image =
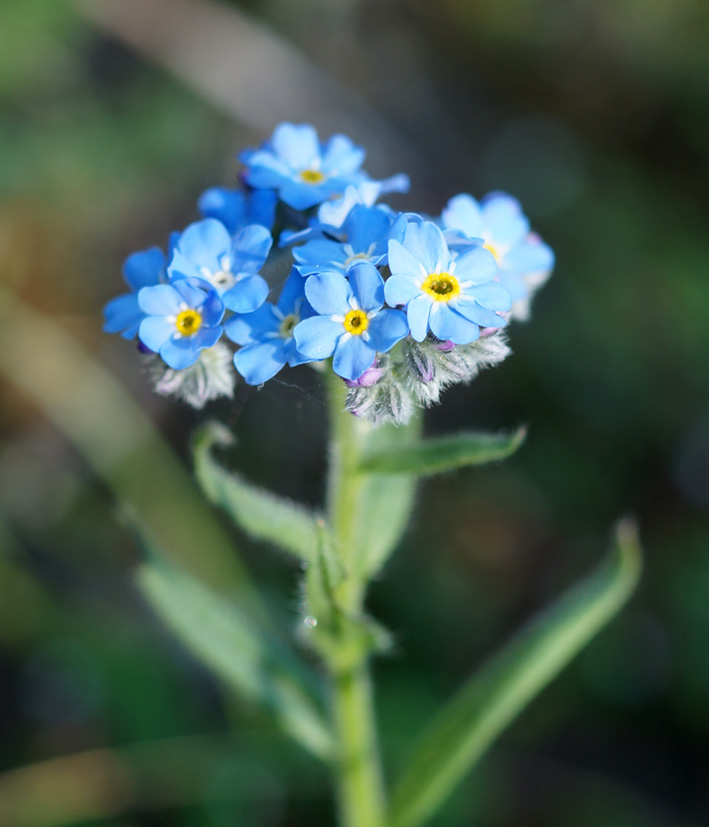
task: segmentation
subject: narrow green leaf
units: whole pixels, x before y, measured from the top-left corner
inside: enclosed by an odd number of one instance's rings
[[[368,452],[364,455],[360,466],[361,470],[372,473],[401,474],[410,474],[418,476],[428,476],[472,465],[476,465],[506,458],[516,451],[524,441],[526,434],[526,427],[522,427],[510,434],[493,434],[477,432],[470,432],[425,440],[402,447],[387,446],[381,449]]]
[[[163,621],[204,664],[249,701],[261,705],[273,714],[285,731],[305,748],[321,759],[328,760],[332,757],[334,748],[330,729],[316,700],[318,687],[317,679],[294,654],[269,637],[233,605],[184,572],[163,563],[144,563],[137,572],[138,584],[146,598]]]
[[[641,553],[635,525],[630,521],[622,521],[617,528],[613,553],[609,560],[539,617],[466,684],[454,699],[440,712],[420,741],[411,761],[394,793],[390,813],[389,827],[418,827],[426,822],[487,749],[524,708],[569,662],[624,605],[636,587],[641,567]]]
[[[200,430],[194,442],[194,459],[196,476],[207,498],[225,509],[240,528],[256,539],[270,542],[302,559],[310,560],[318,544],[318,515],[298,504],[252,485],[236,474],[228,472],[214,459],[211,449],[216,445],[226,445],[233,441],[231,434],[222,425],[211,423]]]

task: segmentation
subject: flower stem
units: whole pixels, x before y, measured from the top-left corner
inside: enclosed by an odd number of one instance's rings
[[[383,781],[378,751],[372,692],[367,652],[353,651],[342,638],[342,648],[327,660],[332,684],[334,721],[339,743],[339,760],[337,764],[337,779],[341,827],[383,827],[385,820],[385,801]],[[328,483],[328,514],[341,559],[347,575],[338,595],[343,612],[353,615],[360,615],[366,586],[359,564],[362,550],[357,547],[357,521],[367,517],[360,513],[360,498],[364,479],[357,467],[368,426],[343,410],[347,387],[336,375],[328,374],[328,387],[331,432]]]

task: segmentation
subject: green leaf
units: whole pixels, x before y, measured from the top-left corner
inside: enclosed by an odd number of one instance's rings
[[[363,477],[359,500],[359,516],[356,542],[366,555],[364,574],[368,578],[374,576],[398,545],[408,525],[413,507],[417,484],[415,476],[398,473],[368,473],[369,469],[358,471]],[[392,425],[379,426],[367,435],[364,453],[377,455],[388,449],[393,454],[415,451],[419,443],[422,424],[419,419],[412,419],[408,425],[396,427]]]
[[[372,473],[401,474],[409,474],[417,476],[428,476],[472,465],[482,464],[508,457],[520,447],[526,436],[526,427],[522,427],[510,434],[494,434],[470,432],[412,443],[405,447],[391,445],[366,452],[360,464],[361,470]]]
[[[466,684],[454,699],[440,712],[418,744],[410,764],[394,792],[390,813],[389,827],[417,827],[423,825],[495,740],[526,706],[569,662],[624,605],[636,587],[641,567],[641,552],[634,523],[624,520],[617,528],[612,556],[606,563],[539,617]]]
[[[319,688],[316,678],[294,654],[269,637],[233,605],[184,572],[164,563],[147,563],[140,566],[137,575],[139,587],[161,619],[204,664],[249,701],[259,704],[272,713],[285,731],[305,748],[321,759],[328,760],[333,756],[334,748],[332,734],[316,699]]]
[[[196,476],[207,498],[225,509],[240,528],[256,539],[272,543],[304,560],[310,560],[318,545],[318,515],[296,503],[249,484],[238,475],[228,472],[214,459],[211,449],[216,445],[224,446],[234,441],[228,429],[216,423],[210,423],[199,431],[194,443],[194,459]]]

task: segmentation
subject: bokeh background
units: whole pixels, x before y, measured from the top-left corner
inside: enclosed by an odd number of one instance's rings
[[[646,575],[632,604],[522,716],[434,822],[441,827],[698,827],[709,823],[709,451],[709,7],[701,0],[300,0],[92,0],[4,0],[0,6],[0,263],[4,306],[0,390],[0,825],[11,827],[90,824],[105,827],[297,827],[333,824],[324,772],[256,713],[229,695],[164,631],[137,594],[131,573],[140,551],[124,524],[116,493],[132,485],[146,505],[178,524],[185,507],[173,479],[189,466],[188,441],[199,415],[152,393],[132,345],[100,332],[102,304],[121,291],[120,264],[129,252],[156,244],[197,217],[195,199],[206,187],[236,180],[235,150],[264,140],[279,120],[311,121],[324,136],[341,130],[369,148],[367,170],[376,178],[407,170],[414,182],[410,195],[391,197],[392,206],[437,213],[452,194],[504,189],[520,197],[537,230],[557,250],[557,272],[536,301],[531,322],[510,328],[514,356],[425,415],[429,432],[531,425],[527,445],[506,463],[429,481],[421,487],[410,532],[371,594],[370,608],[397,636],[397,650],[375,665],[384,754],[390,769],[402,764],[412,737],[476,664],[539,607],[594,565],[605,551],[612,522],[627,512],[638,517],[647,554]],[[253,480],[310,503],[322,495],[325,413],[316,375],[302,367],[257,390],[240,386],[233,404],[215,404],[208,413],[233,428],[240,442],[224,459]],[[232,534],[283,625],[298,621],[298,572],[283,556]],[[135,472],[115,482],[101,439],[127,454],[142,410],[174,449],[180,466],[157,470],[150,451],[131,458]],[[211,552],[193,534],[180,552],[199,569]]]

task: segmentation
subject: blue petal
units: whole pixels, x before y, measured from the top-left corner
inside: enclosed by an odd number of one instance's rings
[[[295,125],[291,123],[283,123],[276,127],[270,142],[276,155],[285,162],[291,170],[302,170],[320,164],[320,146],[316,130],[310,124]]]
[[[465,250],[455,261],[454,270],[455,275],[461,282],[468,281],[478,284],[492,280],[497,275],[498,266],[494,255],[488,250],[483,247],[476,246]]]
[[[450,254],[442,232],[433,222],[424,221],[420,223],[411,222],[407,225],[403,245],[416,260],[422,264],[427,274],[445,271],[449,270]]]
[[[123,264],[123,273],[126,283],[135,290],[148,286],[159,284],[164,276],[165,266],[165,255],[159,247],[153,247],[143,251],[137,252],[127,257]]]
[[[226,308],[237,313],[250,313],[254,311],[264,303],[268,295],[269,289],[267,284],[261,276],[251,275],[238,280],[235,285],[223,294],[222,300]]]
[[[221,337],[223,330],[221,325],[207,327],[203,325],[197,333],[190,337],[192,341],[192,347],[199,350],[213,347]]]
[[[328,239],[317,239],[308,242],[302,246],[293,249],[293,256],[296,261],[305,265],[311,265],[315,269],[323,267],[334,268],[343,271],[346,257],[342,244]],[[309,269],[300,267],[300,272],[307,276]]]
[[[526,239],[508,251],[504,256],[501,266],[505,269],[527,272],[536,272],[550,270],[554,267],[554,254],[550,247],[541,241],[534,241]]]
[[[247,345],[262,342],[268,334],[277,333],[280,324],[280,320],[274,311],[273,305],[267,303],[251,313],[234,315],[223,324],[227,337],[239,345]]]
[[[350,286],[360,308],[368,312],[381,308],[385,301],[384,282],[376,267],[369,262],[362,260],[354,264],[349,271],[349,278]]]
[[[424,340],[428,331],[429,316],[431,311],[431,305],[434,303],[427,295],[421,294],[410,301],[407,306],[407,318],[412,338],[419,342]]]
[[[487,231],[485,240],[503,246],[518,244],[529,232],[529,222],[523,212],[517,199],[504,193],[491,193],[484,197],[482,203],[483,223]]]
[[[163,316],[149,316],[141,321],[139,331],[139,338],[141,342],[154,352],[158,352],[164,343],[170,339],[177,331],[174,323],[169,321]]]
[[[234,356],[234,363],[237,370],[249,385],[259,385],[269,380],[281,370],[286,363],[287,359],[283,340],[279,339],[267,343],[253,344],[241,348]]]
[[[275,222],[275,215],[277,200],[277,196],[275,192],[268,190],[256,190],[249,195],[247,202],[247,222],[253,224],[259,224],[272,230]]]
[[[511,298],[508,290],[499,281],[490,281],[483,284],[473,285],[463,293],[460,298],[463,301],[469,296],[482,306],[489,309],[501,312],[505,312],[509,310],[511,306]]]
[[[325,315],[345,315],[351,308],[350,301],[353,292],[344,276],[335,273],[326,275],[312,275],[305,282],[305,292],[309,302],[316,312]]]
[[[482,213],[477,201],[470,194],[459,194],[450,200],[442,213],[442,223],[445,228],[460,230],[469,237],[478,237],[483,229]]]
[[[422,295],[421,286],[421,276],[413,278],[409,276],[399,275],[394,275],[389,277],[385,283],[385,294],[387,303],[392,306],[402,305],[406,305],[417,296]]]
[[[142,288],[137,294],[139,307],[144,312],[150,315],[159,316],[176,315],[180,310],[180,306],[182,301],[182,297],[172,285],[156,285]]]
[[[506,320],[490,309],[486,309],[473,300],[459,300],[455,304],[451,303],[451,307],[459,314],[470,321],[475,323],[481,327],[493,327],[498,328],[506,326]]]
[[[279,192],[280,198],[287,204],[297,210],[304,210],[322,202],[328,198],[333,191],[333,185],[326,182],[316,185],[288,180],[281,188]]]
[[[388,246],[388,260],[390,269],[393,276],[402,276],[417,280],[419,284],[428,274],[425,266],[405,247],[399,242],[395,240],[390,240]]]
[[[231,245],[231,237],[226,227],[219,221],[213,218],[207,218],[189,225],[182,234],[177,246],[177,250],[184,255],[186,259],[199,267],[205,267],[209,270],[221,269],[219,262],[222,257],[229,252]]]
[[[397,310],[383,309],[371,318],[367,330],[370,343],[377,352],[383,353],[388,351],[399,341],[408,335],[409,329],[405,313]]]
[[[335,373],[345,379],[353,381],[359,378],[373,363],[376,351],[363,340],[362,336],[346,335],[341,338],[336,347],[333,360],[333,369]]]
[[[360,167],[364,160],[366,153],[363,148],[355,146],[349,138],[339,133],[330,138],[325,147],[322,158],[322,170],[330,175],[349,176],[356,172]]]
[[[204,275],[199,266],[189,260],[181,253],[179,249],[175,249],[169,265],[167,269],[168,276],[171,281],[180,279],[191,278],[204,278]],[[210,272],[220,269],[215,259],[209,268]]]
[[[242,228],[233,240],[231,270],[235,273],[241,273],[256,274],[261,268],[265,262],[272,245],[273,240],[270,231],[264,226],[253,224]]]
[[[115,298],[107,303],[103,310],[104,320],[103,330],[108,333],[115,333],[122,332],[122,336],[127,339],[131,339],[136,336],[140,323],[145,316],[141,311],[135,293],[129,293]]]
[[[258,188],[277,189],[290,179],[292,171],[284,162],[274,156],[272,152],[267,150],[258,150],[249,156],[245,173],[246,180],[250,186]]]
[[[289,276],[284,284],[276,306],[284,314],[291,314],[295,312],[297,302],[305,297],[305,281],[295,267],[293,267]]]
[[[168,366],[176,370],[181,370],[190,366],[196,362],[199,355],[199,350],[194,348],[191,339],[186,337],[178,336],[167,340],[159,349],[159,354]]]
[[[371,244],[380,242],[389,232],[392,223],[390,217],[380,209],[361,206],[355,206],[348,216],[345,225],[348,236],[348,241],[355,253],[362,252],[367,252]]]
[[[217,219],[226,226],[229,232],[233,234],[237,229],[245,223],[246,215],[246,196],[242,191],[220,187],[212,187],[203,192],[198,200],[198,208],[205,217]]]
[[[294,329],[294,337],[297,349],[308,358],[316,360],[322,360],[332,355],[339,339],[345,332],[344,327],[340,322],[334,322],[326,316],[316,316],[301,321]]]
[[[212,316],[215,312],[221,312],[221,302],[215,290],[207,283],[202,281],[190,279],[180,279],[173,282],[170,286],[174,291],[178,293],[184,302],[191,308],[202,308],[208,297],[210,299],[208,311]]]
[[[441,340],[449,340],[456,344],[468,344],[476,340],[479,336],[479,328],[477,324],[469,321],[443,302],[434,302],[431,311],[429,322],[432,333]]]

